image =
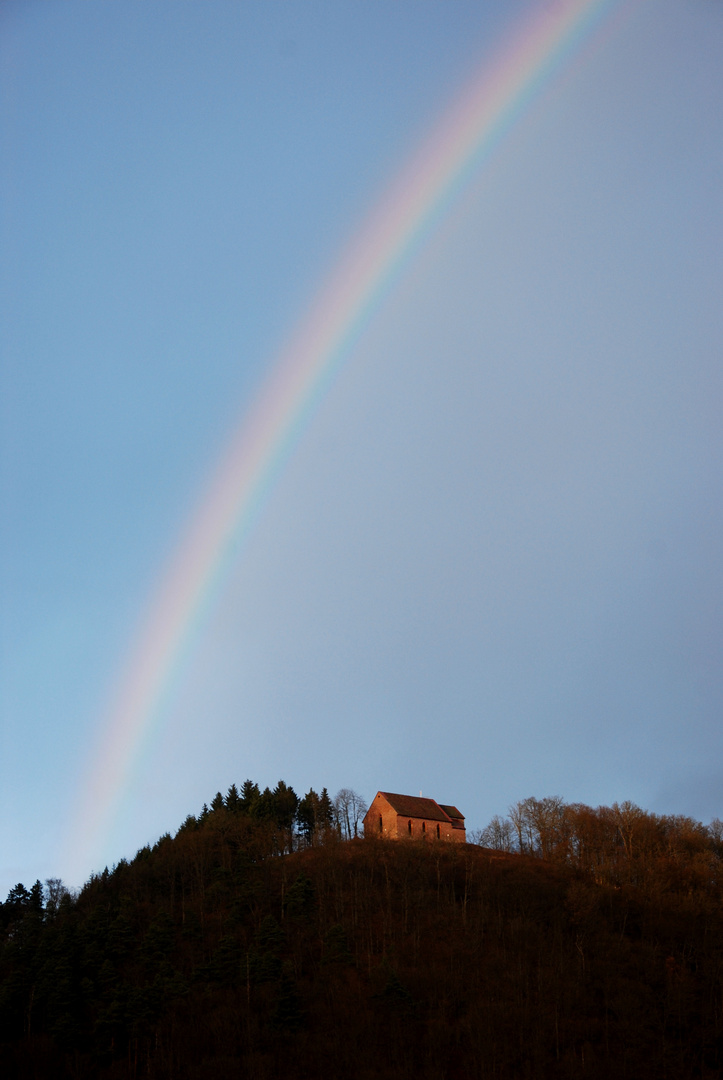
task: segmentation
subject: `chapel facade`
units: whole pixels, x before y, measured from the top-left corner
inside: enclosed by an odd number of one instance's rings
[[[374,798],[364,819],[364,836],[376,835],[386,839],[414,839],[443,840],[465,843],[466,839],[464,817],[454,805],[438,804],[434,799],[378,791]]]

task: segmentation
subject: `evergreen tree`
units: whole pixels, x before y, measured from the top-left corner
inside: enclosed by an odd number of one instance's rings
[[[318,835],[323,838],[327,837],[335,828],[335,816],[334,807],[329,795],[327,788],[323,787],[318,802],[316,814],[316,830]]]
[[[227,810],[232,813],[238,813],[241,808],[241,802],[238,790],[234,782],[228,789],[226,797],[225,804]]]
[[[43,911],[43,888],[40,880],[36,880],[30,891],[28,908],[30,912],[36,915],[41,915]]]
[[[267,786],[260,795],[257,800],[254,809],[254,816],[261,820],[268,820],[273,821],[275,818],[275,806],[274,797],[271,789]]]
[[[177,832],[189,831],[193,831],[198,828],[199,823],[195,816],[189,813]]]
[[[319,796],[312,788],[300,801],[297,810],[296,816],[300,833],[308,844],[312,844],[315,833],[317,814],[317,808],[319,800]]]
[[[279,780],[273,792],[274,806],[274,817],[277,824],[282,828],[288,831],[292,830],[299,803],[299,799],[292,787],[288,786],[283,780]]]
[[[258,785],[249,779],[247,779],[242,786],[241,794],[240,798],[242,811],[247,814],[253,815],[255,811],[256,805],[260,797],[260,793]]]
[[[18,883],[15,887],[11,888],[0,913],[1,917],[2,926],[6,927],[18,919],[22,917],[29,907],[31,894],[25,887],[23,883]]]
[[[334,808],[326,788],[324,787],[320,795],[311,789],[303,799],[299,802],[296,816],[300,831],[308,844],[312,844],[327,837],[334,828],[335,820]]]

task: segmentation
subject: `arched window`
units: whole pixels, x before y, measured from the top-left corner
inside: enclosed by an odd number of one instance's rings
[[[409,835],[412,835],[412,822],[410,818],[408,821],[408,831]]]
[[[426,833],[426,822],[423,821],[422,824],[422,832],[423,834]]]
[[[440,839],[440,826],[438,823],[436,827],[437,838]]]
[[[381,813],[379,816],[379,828],[380,834],[383,830],[383,819]]]

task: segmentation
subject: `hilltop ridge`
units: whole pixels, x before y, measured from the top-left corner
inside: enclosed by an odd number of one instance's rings
[[[53,900],[31,890],[2,908],[4,931],[0,953],[0,1071],[7,1078],[85,1076],[107,1079],[144,1076],[189,1080],[236,1075],[252,1078],[346,1076],[354,1078],[525,1077],[718,1077],[723,1069],[723,920],[720,885],[721,855],[711,846],[673,845],[629,874],[604,882],[566,859],[459,844],[339,838],[335,830],[320,830],[303,849],[281,854],[277,823],[231,810],[221,803],[112,869],[92,877],[76,899],[59,891]]]

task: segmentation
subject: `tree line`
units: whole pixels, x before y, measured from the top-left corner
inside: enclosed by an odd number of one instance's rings
[[[189,814],[178,830],[177,837],[205,830],[216,831],[232,830],[234,823],[240,827],[246,842],[258,857],[285,854],[334,839],[348,840],[359,835],[367,806],[362,796],[351,788],[341,788],[332,800],[325,786],[319,794],[312,788],[300,798],[292,787],[281,779],[273,789],[267,786],[262,791],[256,782],[248,779],[239,787],[233,782],[224,796],[219,790],[209,804],[204,803],[198,815]],[[10,890],[4,903],[0,902],[0,932],[26,916],[53,918],[62,902],[69,903],[74,896],[59,878],[50,878],[43,884],[38,880],[28,889],[20,882]],[[134,861],[147,859],[151,853],[171,840],[170,834],[164,834],[153,848],[148,845],[138,851]],[[89,885],[98,877],[108,878],[108,868],[100,875],[92,875]],[[128,860],[121,859],[119,867],[128,866]]]
[[[300,847],[317,844],[334,835],[347,840],[358,835],[367,806],[361,795],[349,788],[340,789],[332,801],[325,786],[318,794],[312,787],[303,797],[299,797],[291,786],[280,780],[273,790],[268,787],[261,791],[258,784],[247,779],[239,790],[234,782],[224,796],[218,791],[208,807],[205,802],[199,815],[188,815],[182,826],[181,830],[193,830],[205,824],[211,814],[241,816],[260,823],[268,823],[277,830],[279,853],[289,853]]]
[[[373,836],[354,842],[355,806],[310,790],[296,805],[281,781],[273,791],[248,783],[214,799],[170,834],[96,875],[74,896],[57,879],[11,890],[3,909],[0,942],[0,1076],[12,1080],[43,1076],[188,1080],[235,1075],[257,1080],[343,1074],[353,1080],[437,1080],[441,1077],[554,1080],[577,1076],[714,1080],[723,1074],[723,912],[714,831],[648,815],[631,804],[594,811],[583,834],[584,815],[558,800],[523,800],[510,810],[511,827],[487,845],[400,842]],[[552,827],[565,810],[569,824]]]
[[[501,852],[518,853],[567,864],[588,874],[599,884],[651,884],[658,872],[666,876],[673,867],[686,875],[692,887],[719,888],[723,863],[723,822],[716,818],[707,826],[685,815],[660,815],[646,811],[630,801],[594,808],[581,803],[567,803],[559,796],[541,798],[529,797],[512,804],[506,817],[496,815],[484,829],[472,836],[481,845]]]

